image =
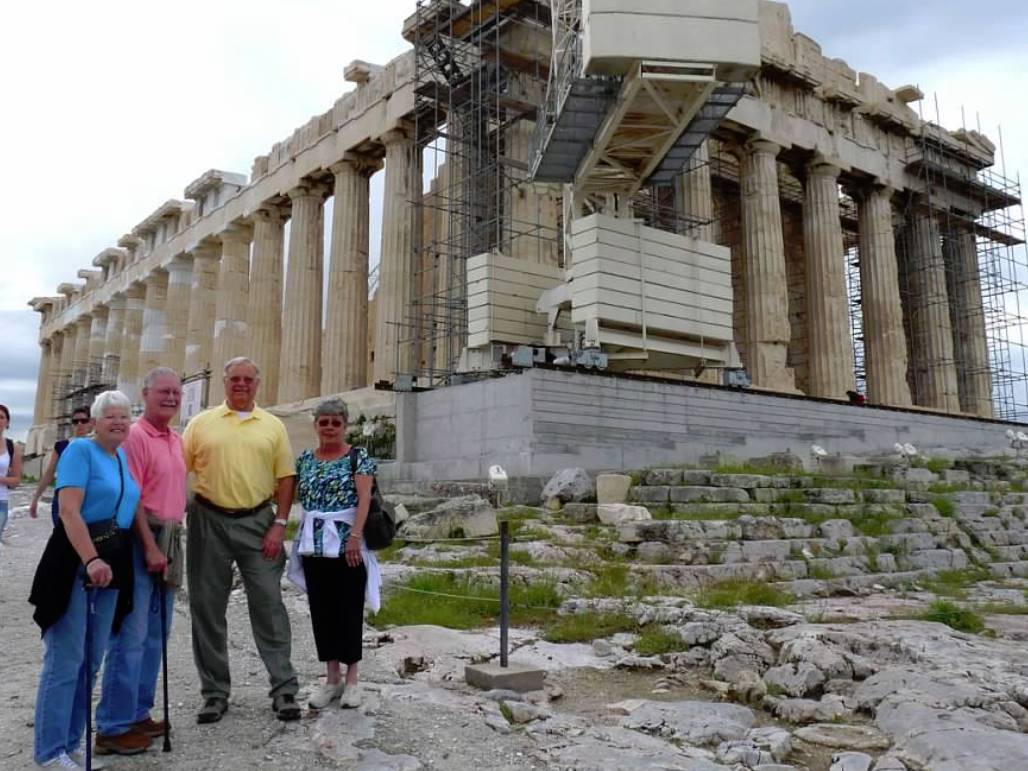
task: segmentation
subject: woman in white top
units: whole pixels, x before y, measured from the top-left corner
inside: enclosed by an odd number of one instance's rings
[[[22,452],[20,445],[5,437],[4,434],[10,423],[10,412],[6,406],[0,404],[0,537],[1,539],[8,520],[9,506],[9,491],[19,485],[21,480]]]

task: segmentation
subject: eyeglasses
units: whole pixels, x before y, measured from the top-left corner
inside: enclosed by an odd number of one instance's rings
[[[331,426],[336,428],[344,426],[344,421],[340,419],[336,418],[320,418],[317,422],[318,427],[327,427]]]
[[[74,418],[70,421],[76,425],[84,425],[89,423],[91,419],[89,418]]]

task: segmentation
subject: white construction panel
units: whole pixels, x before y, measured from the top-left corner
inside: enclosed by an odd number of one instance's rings
[[[468,346],[474,348],[493,343],[538,344],[544,342],[547,319],[535,311],[536,303],[543,292],[564,282],[564,269],[527,260],[512,258],[494,253],[487,253],[470,258],[467,263],[468,312]],[[563,318],[564,328],[569,329],[570,320]]]
[[[643,60],[712,64],[716,66],[718,80],[739,82],[747,80],[760,68],[759,0],[583,0],[583,54],[586,74],[624,75],[634,61]]]

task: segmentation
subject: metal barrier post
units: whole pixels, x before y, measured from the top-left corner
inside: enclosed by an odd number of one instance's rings
[[[509,616],[509,522],[505,520],[499,523],[500,529],[500,665],[502,669],[508,667],[508,638]]]

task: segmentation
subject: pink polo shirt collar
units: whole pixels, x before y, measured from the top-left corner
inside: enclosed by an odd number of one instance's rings
[[[181,437],[172,429],[160,430],[143,416],[133,424],[123,445],[128,459],[130,469],[141,490],[141,500],[143,507],[161,520],[179,522],[183,520],[186,502],[186,470]]]

